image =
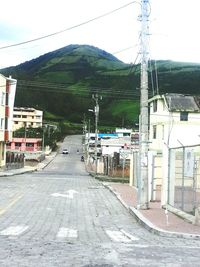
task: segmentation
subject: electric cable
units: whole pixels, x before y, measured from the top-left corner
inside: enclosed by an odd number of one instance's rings
[[[33,39],[17,43],[1,47],[0,46],[0,50],[5,49],[22,45],[33,42],[48,38],[62,33],[79,27],[85,25],[94,21],[102,18],[120,10],[127,7],[128,6],[134,3],[136,3],[140,4],[140,3],[136,1],[132,1],[120,7],[108,12],[91,19],[90,19],[86,21],[70,27],[53,33],[46,35]]]

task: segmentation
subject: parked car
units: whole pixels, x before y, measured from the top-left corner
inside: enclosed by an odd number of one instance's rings
[[[62,152],[62,154],[69,154],[68,149],[63,149]]]

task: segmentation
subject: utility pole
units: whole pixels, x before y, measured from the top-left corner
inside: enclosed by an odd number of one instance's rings
[[[25,148],[25,152],[26,150],[26,146],[27,132],[27,124],[28,123],[24,122],[24,138]]]
[[[88,163],[89,152],[89,148],[90,134],[90,118],[88,121],[88,130],[87,143],[87,149],[86,147],[87,155],[87,161]]]
[[[44,150],[45,146],[44,144],[46,143],[44,142],[45,140],[44,141],[45,137],[45,127],[43,124],[42,131],[42,149],[43,153],[45,149]]]
[[[95,102],[94,112],[95,114],[95,174],[97,174],[97,151],[98,135],[98,127],[99,111],[99,106],[98,102],[99,98],[98,94],[94,94],[96,95],[92,95],[92,97]],[[100,99],[102,99],[101,96]]]
[[[141,85],[140,108],[140,131],[139,154],[139,184],[138,207],[140,209],[149,209],[148,192],[148,70],[149,50],[148,46],[149,42],[149,28],[148,24],[149,12],[149,0],[141,0]]]

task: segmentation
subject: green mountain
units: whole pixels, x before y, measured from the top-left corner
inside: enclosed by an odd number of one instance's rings
[[[122,62],[112,55],[98,48],[87,45],[70,45],[65,47],[41,56],[37,58],[19,65],[0,70],[6,76],[10,75],[18,80],[16,96],[15,102],[15,106],[29,106],[44,110],[46,118],[54,120],[67,120],[71,122],[79,123],[85,118],[92,118],[92,114],[88,112],[88,109],[94,108],[95,103],[91,96],[96,93],[103,98],[99,101],[100,111],[99,123],[102,125],[122,126],[126,127],[133,126],[135,122],[138,122],[140,88],[140,65],[130,65]],[[200,76],[200,64],[172,62],[173,61],[159,61],[157,62],[151,61],[149,75],[149,95],[151,96],[157,92],[162,93],[170,92],[192,94],[199,94]]]

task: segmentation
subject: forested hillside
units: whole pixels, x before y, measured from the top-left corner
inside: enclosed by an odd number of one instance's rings
[[[1,70],[1,73],[7,76],[10,75],[18,80],[16,96],[15,102],[15,106],[26,106],[33,107],[44,110],[46,118],[56,120],[67,120],[71,122],[80,123],[83,119],[91,117],[87,109],[94,107],[94,102],[92,98],[92,94],[97,93],[103,97],[99,103],[100,107],[100,125],[132,127],[138,121],[140,88],[140,66],[125,64],[112,55],[96,47],[85,45],[70,45],[55,51],[48,53],[37,58],[19,65]],[[150,96],[158,92],[163,93],[171,92],[175,93],[196,94],[200,94],[200,64],[185,63],[181,63],[169,61],[162,61],[156,62],[156,73],[154,61],[151,61],[149,75],[149,94]]]

